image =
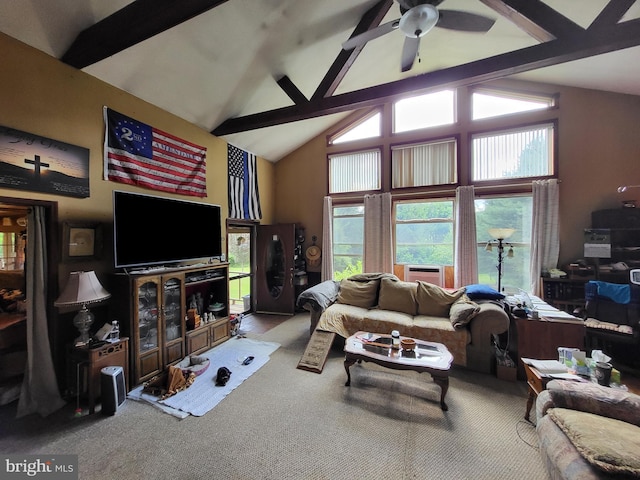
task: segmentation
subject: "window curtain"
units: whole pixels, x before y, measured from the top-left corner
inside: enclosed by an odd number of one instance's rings
[[[44,207],[36,206],[31,209],[28,216],[27,231],[27,261],[25,267],[27,290],[26,306],[27,316],[27,362],[17,410],[17,417],[22,417],[34,413],[38,413],[44,417],[61,408],[65,403],[60,394],[53,365],[49,341],[46,301],[47,286],[46,281],[47,250]]]
[[[454,284],[455,288],[477,283],[478,282],[477,242],[475,208],[475,195],[473,186],[461,186],[456,189],[455,243],[454,266]]]
[[[364,200],[365,211],[364,214],[364,241],[363,264],[363,272],[376,272],[393,273],[392,230],[391,208],[392,202],[390,193],[382,193],[384,194],[365,195]]]
[[[330,196],[325,196],[323,203],[323,224],[322,245],[323,251],[321,261],[321,280],[324,281],[333,279],[333,232],[332,223],[333,219],[332,200]]]
[[[559,252],[559,187],[557,179],[537,180],[533,182],[532,234],[531,238],[530,279],[530,290],[535,296],[540,296],[540,276],[543,271],[557,267]]]

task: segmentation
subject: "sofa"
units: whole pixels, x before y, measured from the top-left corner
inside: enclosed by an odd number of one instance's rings
[[[297,306],[310,312],[310,333],[317,329],[333,332],[346,339],[358,331],[368,331],[378,333],[389,333],[393,330],[398,330],[400,335],[444,344],[454,357],[453,363],[486,373],[494,371],[495,360],[493,336],[506,332],[509,328],[510,318],[507,309],[495,291],[496,298],[469,298],[466,288],[447,289],[422,281],[406,282],[391,274],[383,273],[366,273],[352,276],[341,281],[325,281],[306,290],[298,296]]]
[[[601,386],[595,383],[560,380],[552,380],[547,384],[547,388],[538,395],[536,402],[536,427],[539,443],[539,450],[551,479],[569,479],[576,480],[640,478],[640,396],[623,390]]]

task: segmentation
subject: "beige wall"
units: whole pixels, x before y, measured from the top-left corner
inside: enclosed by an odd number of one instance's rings
[[[54,59],[5,35],[0,34],[0,49],[2,61],[0,72],[0,125],[17,129],[84,147],[90,149],[90,197],[82,199],[0,188],[0,196],[58,201],[59,221],[103,221],[108,228],[112,220],[112,193],[113,189],[142,192],[218,204],[222,207],[223,225],[228,211],[227,186],[227,143],[202,129]],[[107,106],[124,114],[207,148],[207,197],[203,199],[165,194],[102,180],[104,124],[102,106]],[[258,159],[259,185],[264,224],[272,222],[274,217],[274,165],[262,159]],[[109,271],[113,266],[108,237],[105,243],[105,259],[98,265],[61,265],[61,281],[67,278],[64,273],[70,269],[86,268]],[[186,234],[198,234],[197,226],[176,224],[176,228],[184,228]]]
[[[640,189],[633,189],[623,195],[616,192],[619,185],[640,184],[640,135],[637,130],[640,123],[640,97],[575,88],[504,80],[491,85],[531,92],[559,94],[559,105],[557,109],[525,115],[526,121],[519,117],[516,124],[558,119],[560,197],[560,237],[561,243],[560,266],[583,256],[583,229],[590,227],[592,210],[621,207],[621,199],[636,199],[640,202]],[[276,164],[276,215],[279,220],[302,222],[306,227],[307,245],[314,234],[322,238],[322,199],[327,193],[327,156],[326,137],[327,131],[298,149]],[[461,157],[468,156],[468,136],[471,132],[514,125],[514,119],[504,118],[485,121],[479,126],[463,120],[466,102],[462,101],[469,95],[469,89],[463,87],[459,92],[459,121],[454,127],[434,130],[433,137],[456,133],[461,133]],[[429,138],[413,133],[383,139],[383,158],[388,157],[389,143]],[[380,139],[372,143],[380,145]]]

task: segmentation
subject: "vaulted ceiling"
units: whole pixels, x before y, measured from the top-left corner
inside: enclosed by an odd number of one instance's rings
[[[640,95],[640,2],[633,0],[356,0],[140,0],[22,0],[0,2],[0,31],[174,114],[268,160],[277,161],[355,109],[379,104],[394,95],[425,91],[507,77]],[[462,32],[436,26],[421,38],[419,56],[410,71],[401,72],[400,61],[405,35],[399,28],[348,51],[341,44],[351,37],[402,17],[400,8],[424,3],[435,4],[444,18],[447,10],[458,10],[496,19],[488,33]]]

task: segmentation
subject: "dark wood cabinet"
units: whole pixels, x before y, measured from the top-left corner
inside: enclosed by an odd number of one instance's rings
[[[120,320],[122,333],[130,337],[130,366],[132,387],[141,384],[184,358],[188,354],[201,352],[228,338],[228,263],[202,267],[165,269],[157,273],[128,273],[116,274],[112,286],[112,297],[120,299],[114,305],[113,319]],[[203,318],[205,311],[212,321],[204,323],[195,331],[188,331],[185,319],[186,312],[194,301]]]
[[[558,347],[570,347],[585,350],[585,330],[584,323],[578,319],[574,321],[553,321],[545,320],[543,316],[541,319],[515,318],[517,339],[518,369],[518,378],[522,380],[527,379],[521,358],[546,359],[558,359]]]
[[[629,271],[625,269],[620,270],[608,268],[607,265],[623,262],[631,268],[640,268],[640,208],[619,208],[602,210],[592,212],[592,228],[606,231],[610,236],[611,254],[608,258],[595,258],[597,268],[598,280],[614,283],[629,283]]]
[[[544,301],[554,307],[565,312],[572,314],[577,310],[583,309],[585,305],[585,283],[590,279],[554,278],[542,277],[542,292]]]

